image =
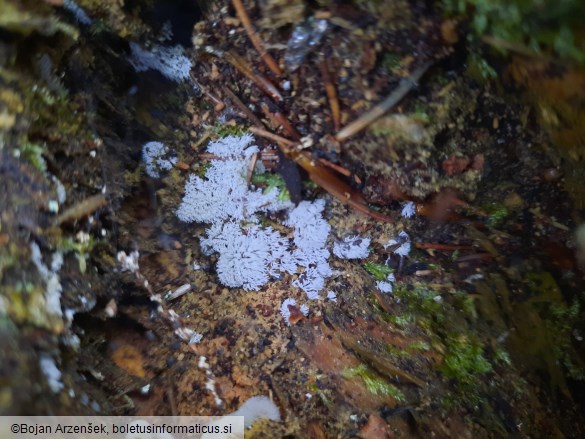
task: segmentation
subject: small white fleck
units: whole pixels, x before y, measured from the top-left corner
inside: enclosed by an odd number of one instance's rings
[[[121,266],[121,270],[124,271],[137,272],[139,269],[138,261],[139,255],[139,251],[132,251],[129,255],[124,252],[125,251],[121,251],[117,253],[117,259]]]
[[[53,358],[46,354],[41,354],[39,361],[41,370],[45,376],[48,384],[53,393],[58,393],[64,388],[64,384],[61,381],[62,373],[57,367]]]
[[[147,384],[141,388],[140,389],[140,393],[143,395],[148,395],[150,391],[151,385],[149,384]]]
[[[288,326],[291,326],[290,319],[290,314],[289,305],[292,306],[296,306],[297,304],[296,300],[292,298],[287,298],[282,303],[280,308],[280,312],[285,322]]]
[[[185,294],[186,293],[192,288],[190,283],[186,283],[177,288],[176,290],[165,295],[165,299],[168,301],[173,300]]]
[[[416,213],[416,206],[414,202],[410,201],[403,203],[402,208],[401,215],[406,218],[410,218],[414,216]]]
[[[48,204],[48,208],[49,212],[54,213],[56,213],[55,214],[59,212],[59,204],[57,200],[49,200]]]
[[[56,176],[52,175],[51,178],[55,184],[55,188],[57,196],[57,201],[61,204],[63,204],[66,200],[66,190],[64,185],[63,184]]]
[[[188,344],[192,345],[200,343],[203,337],[203,335],[197,332],[194,332],[191,336],[189,340]]]
[[[66,309],[65,310],[64,315],[67,322],[70,323],[73,321],[74,316],[76,313],[77,312],[73,309],[68,308]]]
[[[116,301],[113,297],[106,305],[104,310],[105,312],[106,317],[111,318],[115,317],[117,314],[118,309]]]
[[[208,366],[207,360],[205,356],[201,356],[200,358],[199,356],[198,367],[206,370],[209,369],[209,364]]]
[[[90,242],[90,238],[91,238],[89,234],[83,231],[81,231],[76,234],[76,240],[81,244],[87,244]]]
[[[389,294],[392,293],[393,289],[393,284],[389,282],[382,281],[378,281],[376,284],[378,289],[383,293]]]

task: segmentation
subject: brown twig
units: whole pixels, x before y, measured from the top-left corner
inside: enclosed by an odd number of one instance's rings
[[[278,156],[277,149],[272,149],[268,148],[261,151],[261,157],[262,161],[276,161],[278,160]]]
[[[287,147],[284,150],[285,153],[291,148],[295,147],[298,143],[278,135],[261,128],[250,127],[250,132],[257,135],[268,139],[281,144],[283,144]]]
[[[219,98],[212,94],[208,89],[197,82],[193,70],[192,72],[191,70],[190,75],[193,81],[198,85],[201,90],[212,102],[214,106],[214,111],[218,112],[222,111],[225,107],[225,103]]]
[[[277,63],[267,51],[255,30],[241,0],[232,0],[232,3],[236,11],[238,17],[241,21],[247,33],[250,40],[266,65],[275,75],[279,76],[283,73]]]
[[[335,136],[337,141],[343,141],[361,131],[383,115],[404,98],[412,89],[416,87],[418,82],[422,76],[433,63],[429,61],[424,64],[414,71],[411,76],[402,80],[397,88],[384,100],[373,107],[367,112],[340,130]]]
[[[307,151],[293,151],[286,154],[308,173],[311,180],[329,193],[343,203],[364,214],[380,221],[389,223],[393,221],[391,218],[369,208],[361,192],[357,191],[341,180],[338,177],[332,170],[315,161]]]
[[[97,210],[107,204],[107,200],[105,195],[100,193],[89,197],[79,202],[66,210],[60,215],[53,220],[53,225],[58,226],[65,223],[70,223],[90,215]]]
[[[319,64],[321,72],[322,77],[325,85],[325,89],[328,99],[332,115],[333,122],[335,131],[339,131],[340,127],[341,120],[339,100],[338,101],[335,85],[333,84],[326,59],[321,59]]]
[[[278,111],[272,112],[267,103],[262,103],[260,107],[264,114],[270,121],[274,129],[275,128],[282,128],[285,134],[290,137],[296,141],[299,141],[301,137],[300,135],[294,128],[283,114]]]
[[[323,158],[318,158],[319,162],[328,167],[334,170],[338,173],[347,177],[351,177],[352,174],[350,170],[334,163],[330,162],[330,161]]]
[[[169,385],[166,391],[167,398],[172,416],[177,416],[178,413],[175,400],[172,381],[168,383]]]
[[[247,173],[246,178],[246,185],[249,186],[255,169],[258,158],[258,153],[254,153],[251,160],[248,165]]]
[[[259,73],[255,73],[250,65],[239,55],[232,51],[227,51],[223,53],[223,57],[239,71],[255,83],[259,88],[276,101],[280,102],[283,100],[282,96],[278,90],[269,80]]]
[[[191,147],[193,150],[197,150],[199,147],[200,146],[210,138],[211,138],[212,134],[213,134],[211,130],[207,130],[196,143],[191,146]]]
[[[229,87],[223,86],[223,90],[228,96],[232,101],[235,106],[249,119],[251,123],[261,128],[263,125],[259,118],[249,109]]]
[[[285,133],[296,141],[298,141],[301,139],[301,135],[296,130],[290,123],[286,117],[282,113],[278,112],[273,112],[276,119],[281,125]]]
[[[309,174],[309,176],[316,184],[343,203],[366,215],[383,222],[392,222],[391,218],[370,209],[367,204],[361,193],[355,190],[342,180],[330,169],[319,162],[314,160],[307,151],[300,151],[294,147],[300,144],[263,129],[251,127],[250,132],[269,139],[277,143],[285,155],[290,159],[294,161]]]
[[[489,253],[485,252],[481,253],[477,253],[463,256],[454,261],[457,263],[461,263],[474,261],[479,260],[488,260],[495,259],[495,256]]]

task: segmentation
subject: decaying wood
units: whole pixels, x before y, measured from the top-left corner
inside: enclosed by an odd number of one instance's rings
[[[338,331],[343,345],[347,348],[353,351],[371,366],[379,373],[390,378],[395,378],[397,377],[416,385],[421,388],[426,386],[425,382],[417,377],[391,364],[391,362],[386,359],[380,357],[379,354],[368,349],[355,338],[344,331]]]

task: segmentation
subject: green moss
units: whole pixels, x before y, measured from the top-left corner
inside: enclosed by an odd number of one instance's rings
[[[443,302],[438,293],[423,285],[419,285],[412,289],[402,288],[396,288],[393,295],[405,302],[408,310],[415,313],[419,319],[432,319],[439,323],[444,322],[445,313],[442,312],[443,308]]]
[[[430,351],[431,347],[429,343],[422,341],[418,341],[409,344],[408,349],[414,351]]]
[[[393,273],[394,271],[393,269],[384,264],[381,264],[369,262],[364,264],[364,268],[378,281],[385,281],[388,275]]]
[[[290,201],[290,194],[283,179],[280,175],[268,173],[262,174],[253,174],[251,181],[256,185],[260,185],[264,187],[264,195],[270,192],[275,188],[279,190],[278,200],[283,201]]]
[[[510,366],[512,365],[512,361],[510,356],[508,352],[506,350],[502,349],[497,349],[494,353],[493,358],[494,362],[505,365]]]
[[[467,73],[471,78],[479,80],[481,82],[491,80],[497,78],[498,75],[494,68],[490,65],[486,59],[476,53],[472,53],[467,59]]]
[[[490,363],[483,355],[483,349],[480,343],[463,335],[458,337],[451,337],[446,340],[446,345],[447,351],[440,369],[444,376],[455,381],[457,387],[462,390],[472,387],[477,385],[482,376],[488,373],[493,369]]]
[[[406,350],[401,349],[391,344],[386,346],[386,351],[391,355],[398,358],[406,358],[410,356],[410,353]]]
[[[581,31],[581,18],[585,13],[585,3],[580,0],[569,0],[565,1],[545,0],[537,2],[530,0],[442,0],[445,11],[448,15],[458,14],[469,17],[474,37],[478,39],[486,36],[492,39],[491,44],[503,51],[512,47],[523,52],[530,52],[537,54],[544,52],[549,52],[560,58],[567,59],[582,65],[585,65],[585,47],[582,41],[575,41],[575,31]]]
[[[398,54],[394,53],[387,52],[389,53],[385,53],[382,59],[382,65],[389,71],[391,71],[399,68],[402,57]]]
[[[385,350],[392,355],[398,358],[406,358],[410,357],[418,352],[423,351],[427,352],[431,350],[430,344],[424,341],[418,341],[409,344],[404,350],[393,345],[388,345]]]
[[[64,140],[63,143],[68,144],[72,137],[82,142],[83,140],[94,141],[90,134],[84,127],[88,113],[81,112],[76,109],[70,100],[65,89],[55,92],[46,87],[36,84],[31,87],[32,92],[28,97],[30,101],[28,110],[34,118],[29,134],[31,137],[40,134],[44,138],[48,136],[56,140]]]
[[[4,0],[0,0],[0,9],[2,12],[0,15],[0,27],[12,33],[19,34],[23,36],[27,36],[33,33],[37,32],[42,35],[52,35],[60,31],[73,39],[77,39],[79,34],[77,30],[72,26],[62,21],[54,14],[50,14],[50,10],[45,2],[31,2],[36,4],[33,12],[31,6],[27,9],[18,6],[16,2],[11,2]]]
[[[330,407],[333,406],[333,402],[329,396],[327,396],[323,390],[319,388],[318,384],[315,382],[310,382],[307,386],[307,390],[312,393],[318,396],[322,401],[325,405]]]
[[[220,138],[225,137],[231,135],[240,137],[247,133],[247,129],[243,126],[239,125],[230,125],[224,124],[220,122],[216,122],[213,128],[213,132]]]
[[[195,173],[198,177],[204,177],[211,164],[209,161],[208,161],[201,164]]]
[[[413,314],[406,312],[408,313],[403,313],[399,315],[390,316],[387,320],[389,322],[399,327],[404,328],[405,328],[411,325],[416,319]]]
[[[534,302],[539,303],[551,302],[552,303],[562,302],[562,296],[560,288],[552,275],[548,272],[530,272],[525,275],[527,287],[534,297]]]
[[[94,19],[90,27],[89,32],[92,37],[98,37],[100,34],[105,33],[110,31],[110,29],[105,21],[104,21],[100,19]]]
[[[3,296],[6,300],[6,313],[14,322],[31,324],[43,328],[56,328],[62,326],[62,317],[48,313],[45,292],[45,287],[37,284],[29,280],[23,279],[12,284],[3,286]]]
[[[431,120],[429,115],[425,107],[422,103],[418,102],[415,106],[414,112],[413,113],[413,117],[419,121],[425,124],[429,124]]]
[[[93,248],[96,242],[92,236],[88,234],[81,234],[75,239],[69,237],[62,239],[58,247],[65,252],[72,251],[74,252],[79,264],[79,269],[81,273],[85,273],[87,266],[86,261],[89,254]]]
[[[20,144],[19,148],[14,151],[15,156],[20,157],[28,161],[37,169],[42,172],[45,172],[47,169],[47,165],[45,159],[43,158],[44,148],[34,143],[24,142]]]
[[[565,367],[570,377],[576,380],[585,380],[585,362],[576,351],[571,341],[572,333],[582,317],[579,304],[576,300],[570,307],[562,303],[554,303],[550,306],[547,318],[545,318],[545,325],[550,332],[553,340],[553,348],[556,359]]]
[[[509,215],[509,211],[504,205],[499,203],[494,202],[486,205],[482,206],[483,210],[488,214],[488,225],[492,227],[498,227],[502,225],[505,220]]]
[[[315,191],[319,189],[319,186],[311,180],[307,180],[309,179],[303,181],[303,187],[308,191]]]
[[[342,374],[344,378],[349,379],[357,377],[362,380],[369,392],[375,395],[384,395],[389,396],[398,401],[404,402],[405,400],[404,394],[397,388],[393,385],[387,382],[370,369],[365,364],[361,364],[355,367],[345,369]]]
[[[455,308],[461,310],[466,316],[471,317],[474,321],[478,316],[475,298],[464,292],[458,292],[453,295],[453,303]]]
[[[5,270],[9,269],[11,267],[17,263],[19,259],[18,258],[15,249],[13,249],[11,245],[0,248],[0,282],[3,279]]]

